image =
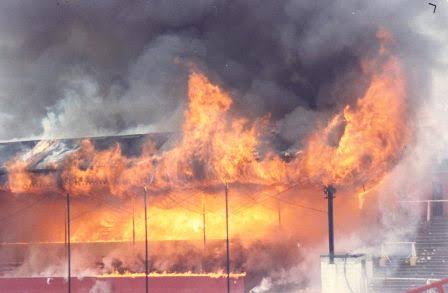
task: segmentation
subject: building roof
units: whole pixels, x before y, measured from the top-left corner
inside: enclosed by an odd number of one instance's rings
[[[127,156],[137,156],[141,153],[143,143],[147,141],[152,141],[157,149],[161,149],[164,144],[167,143],[172,133],[150,133],[144,134],[113,136],[93,137],[66,139],[44,140],[38,140],[20,141],[0,143],[0,175],[6,173],[6,165],[9,161],[20,159],[27,162],[27,167],[30,172],[35,172],[44,171],[55,165],[51,163],[60,162],[70,154],[79,149],[83,140],[88,139],[94,145],[96,150],[104,150],[112,147],[118,143],[123,154]]]

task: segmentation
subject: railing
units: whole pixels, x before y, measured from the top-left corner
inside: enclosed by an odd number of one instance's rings
[[[437,290],[438,288],[439,287],[444,285],[446,283],[438,284],[438,283],[448,279],[444,279],[424,278],[414,277],[416,278],[410,277],[395,277],[381,278],[375,277],[370,280],[375,281],[373,280],[380,281],[392,280],[401,281],[423,281],[427,284],[421,287],[411,289],[405,292],[408,293],[422,293],[420,292],[428,293],[433,291],[425,292],[425,290]],[[370,292],[375,293],[377,292],[371,289]],[[437,292],[441,292],[443,293],[445,291],[435,291]],[[431,286],[435,286],[436,287],[431,287]],[[419,291],[422,290],[424,291]]]
[[[416,200],[402,201],[400,202],[410,203],[414,203],[419,204],[426,203],[427,206],[426,211],[426,218],[427,222],[430,222],[431,218],[431,203],[436,202],[448,202],[448,200],[444,200],[440,199],[442,200]]]
[[[417,288],[412,289],[407,291],[407,293],[424,293],[433,292],[444,293],[446,292],[444,286],[444,285],[448,284],[448,278],[447,278],[437,281],[431,283],[430,279],[427,280],[427,285]]]
[[[381,257],[380,262],[382,262],[381,266],[384,266],[386,261],[390,261],[389,255],[386,252],[386,246],[391,246],[406,245],[410,245],[410,253],[407,257],[410,261],[410,265],[412,266],[416,266],[417,257],[416,242],[385,242],[381,244]]]

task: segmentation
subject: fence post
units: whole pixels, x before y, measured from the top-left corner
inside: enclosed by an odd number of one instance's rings
[[[384,267],[386,266],[387,258],[388,258],[385,251],[385,246],[383,242],[381,245],[381,253],[380,251],[381,256],[379,262],[380,267]]]
[[[415,266],[417,262],[417,256],[415,242],[412,242],[411,247],[411,251],[410,266]]]

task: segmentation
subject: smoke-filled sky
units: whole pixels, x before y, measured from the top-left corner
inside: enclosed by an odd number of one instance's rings
[[[1,0],[0,5],[0,140],[22,139],[36,137],[73,137],[136,132],[176,130],[185,105],[188,68],[185,64],[193,62],[231,93],[235,101],[236,112],[251,117],[257,117],[270,113],[284,139],[291,142],[303,135],[316,119],[334,111],[353,100],[365,86],[360,74],[360,60],[377,49],[376,32],[382,26],[392,32],[395,38],[394,51],[403,60],[416,101],[430,95],[432,67],[442,66],[439,59],[447,40],[448,4],[441,1],[435,14],[424,1],[356,0],[278,0],[274,1],[246,0],[229,1],[221,0],[94,0]]]

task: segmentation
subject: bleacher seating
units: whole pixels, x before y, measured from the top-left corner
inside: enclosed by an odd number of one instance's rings
[[[372,292],[390,293],[401,292],[406,292],[406,290],[426,284],[430,282],[448,277],[448,217],[433,217],[429,223],[422,223],[415,238],[417,254],[417,262],[415,266],[411,266],[408,258],[391,256],[391,260],[387,265],[383,267],[376,265],[374,271],[374,276],[370,287]]]

